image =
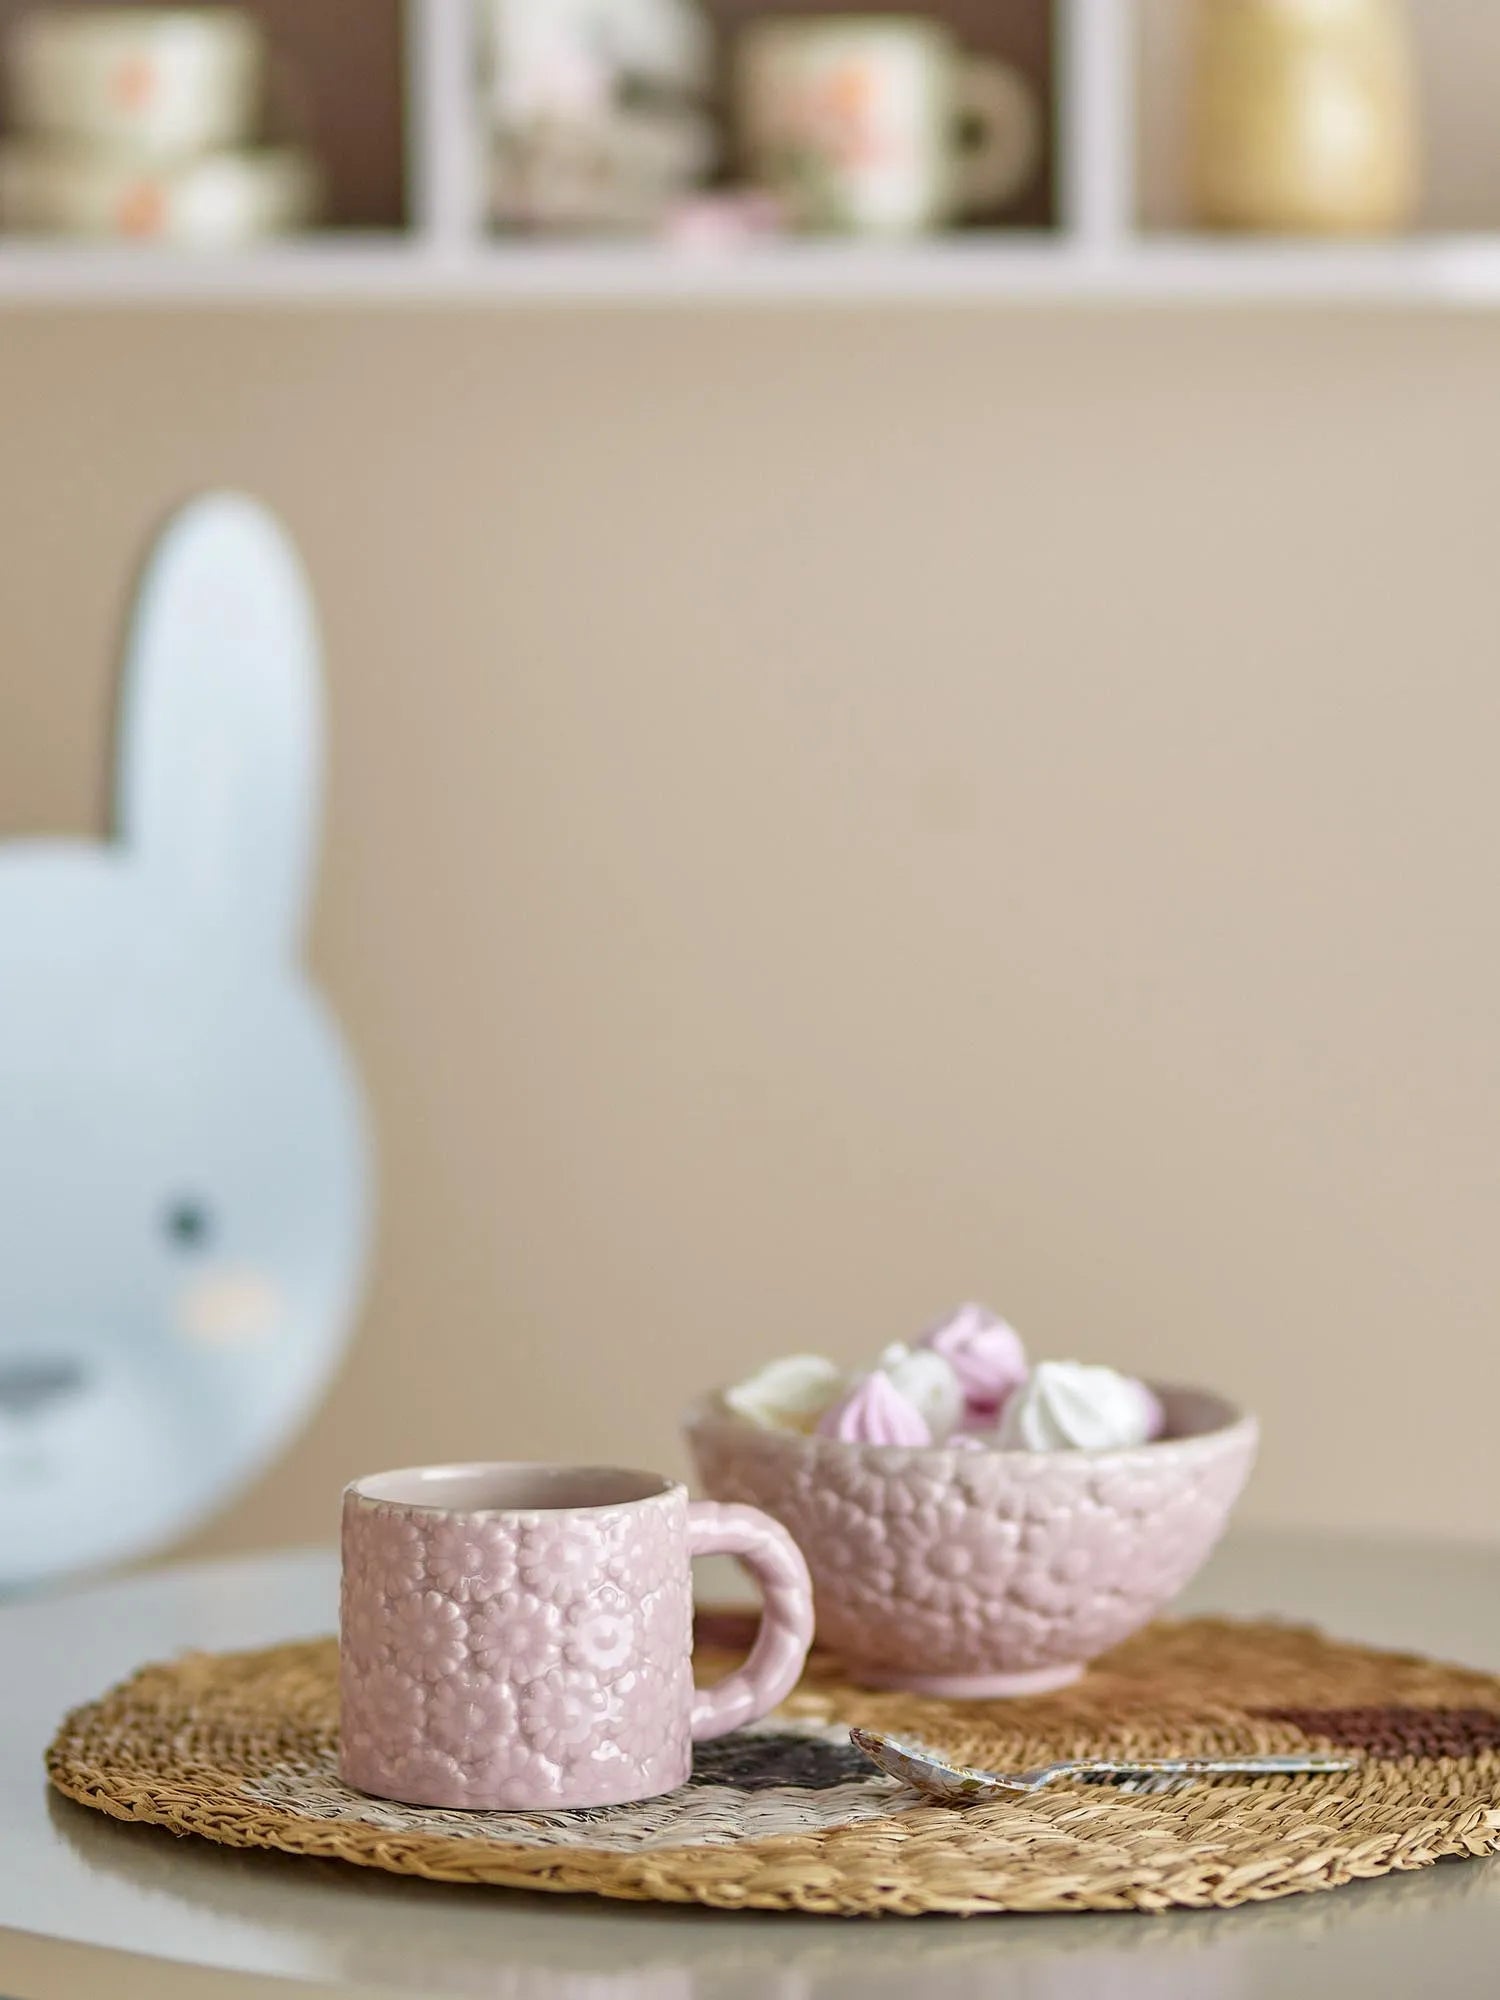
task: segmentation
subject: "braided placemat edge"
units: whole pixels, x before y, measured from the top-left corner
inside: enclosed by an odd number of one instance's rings
[[[890,1817],[719,1846],[659,1846],[631,1853],[460,1839],[437,1831],[394,1831],[294,1813],[226,1786],[189,1722],[169,1738],[170,1778],[137,1755],[118,1719],[177,1693],[184,1682],[220,1686],[237,1673],[315,1690],[327,1672],[330,1641],[305,1642],[243,1655],[197,1654],[141,1673],[65,1718],[46,1755],[48,1777],[59,1793],[94,1811],[239,1848],[268,1848],[437,1880],[645,1901],[844,1915],[1215,1908],[1278,1898],[1500,1849],[1500,1679],[1408,1655],[1337,1646],[1300,1627],[1199,1620],[1151,1628],[1097,1669],[1081,1693],[1001,1704],[947,1705],[846,1687],[831,1661],[818,1658],[787,1712],[971,1735],[1006,1731],[1020,1749],[1107,1727],[1115,1750],[1179,1727],[1188,1711],[1145,1725],[1131,1720],[1130,1700],[1150,1687],[1153,1658],[1167,1681],[1190,1658],[1208,1680],[1244,1647],[1282,1648],[1287,1687],[1308,1688],[1322,1703],[1202,1712],[1203,1742],[1173,1743],[1195,1750],[1252,1716],[1255,1747],[1286,1748],[1314,1741],[1331,1689],[1392,1689],[1403,1705],[1388,1712],[1434,1718],[1439,1754],[1374,1757],[1349,1777],[1204,1787],[1166,1799],[1137,1799],[1067,1787],[1017,1806],[917,1806]],[[1496,1726],[1473,1753],[1447,1755],[1442,1717],[1489,1716]],[[1265,1851],[1235,1851],[1264,1823]]]

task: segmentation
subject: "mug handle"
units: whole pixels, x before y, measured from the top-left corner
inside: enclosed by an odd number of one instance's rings
[[[1035,88],[1017,68],[992,58],[965,54],[958,60],[955,92],[954,161],[954,200],[960,212],[971,212],[1004,205],[1022,191],[1036,169],[1041,153],[1041,121]]]
[[[786,1529],[763,1511],[746,1505],[696,1501],[688,1503],[687,1530],[689,1556],[730,1555],[743,1563],[758,1583],[762,1598],[762,1616],[750,1654],[742,1665],[714,1687],[696,1688],[691,1717],[691,1737],[694,1742],[709,1741],[762,1717],[779,1704],[797,1684],[813,1637],[813,1600],[810,1576],[802,1554]]]

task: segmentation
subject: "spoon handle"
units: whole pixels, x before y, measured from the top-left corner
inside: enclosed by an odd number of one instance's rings
[[[1195,1777],[1337,1774],[1355,1768],[1356,1759],[1309,1755],[1274,1755],[1243,1758],[1175,1758],[1155,1760],[1075,1759],[1023,1773],[1004,1773],[954,1764],[926,1745],[855,1726],[850,1732],[852,1741],[879,1769],[934,1798],[957,1804],[1029,1794],[1060,1780],[1074,1778],[1089,1782],[1122,1782],[1127,1790],[1131,1780],[1170,1782]]]
[[[1089,1760],[1052,1766],[1047,1779],[1069,1776],[1272,1775],[1328,1774],[1354,1769],[1353,1759],[1298,1755],[1269,1755],[1232,1759],[1186,1758],[1135,1761]]]

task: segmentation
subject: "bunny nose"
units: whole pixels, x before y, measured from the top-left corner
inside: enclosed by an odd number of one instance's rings
[[[55,1404],[81,1392],[86,1382],[86,1372],[77,1362],[69,1359],[34,1356],[0,1358],[0,1414],[22,1420],[38,1416]]]

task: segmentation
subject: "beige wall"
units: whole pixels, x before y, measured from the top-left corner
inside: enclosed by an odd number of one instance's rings
[[[339,1482],[357,1469],[444,1454],[601,1454],[675,1464],[674,1410],[695,1387],[796,1345],[855,1357],[968,1292],[1006,1307],[1036,1344],[1228,1385],[1265,1413],[1268,1443],[1247,1510],[1262,1518],[1494,1531],[1500,959],[1495,906],[1500,319],[973,311],[14,316],[0,319],[0,810],[6,830],[99,827],[110,655],[128,571],[151,519],[196,484],[241,481],[285,510],[321,588],[331,657],[334,762],[315,959],[363,1059],[384,1146],[381,1249],[354,1357],[309,1434],[202,1546],[324,1535]]]

